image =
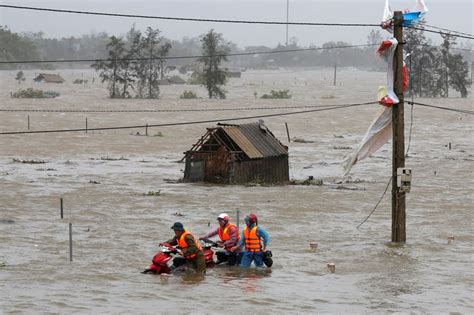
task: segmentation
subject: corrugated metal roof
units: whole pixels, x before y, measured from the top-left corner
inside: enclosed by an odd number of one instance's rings
[[[64,79],[60,76],[57,74],[53,74],[41,73],[33,80],[38,81],[42,79],[43,79],[47,82],[60,83],[64,82]]]
[[[264,125],[263,127],[258,123],[252,123],[235,126],[226,126],[222,128],[226,133],[241,149],[250,159],[270,157],[276,156],[287,155],[287,151],[283,146]]]

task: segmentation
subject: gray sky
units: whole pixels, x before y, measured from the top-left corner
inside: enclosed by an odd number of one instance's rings
[[[0,25],[6,25],[14,32],[35,32],[42,31],[49,37],[79,36],[85,34],[104,31],[116,35],[124,34],[135,22],[137,28],[144,29],[149,26],[161,29],[163,35],[172,39],[180,39],[185,36],[192,37],[198,36],[213,28],[217,31],[223,33],[225,38],[236,43],[241,47],[256,45],[274,46],[279,43],[285,44],[285,26],[228,24],[155,20],[113,17],[91,16],[61,13],[52,13],[0,8]],[[205,18],[286,21],[286,0],[206,0],[202,1],[190,0],[17,0],[1,0],[2,4],[31,6],[74,10],[97,11],[117,13]],[[385,0],[290,0],[290,21],[296,22],[377,23],[381,21]],[[426,16],[427,24],[473,34],[473,0],[424,0],[430,11]],[[344,41],[354,44],[365,44],[367,35],[372,28],[368,27],[348,27],[289,26],[289,37],[296,37],[300,45],[314,44],[318,46],[327,41]],[[392,10],[412,8],[416,0],[390,0]],[[441,39],[439,34],[430,36],[437,44]],[[458,42],[466,41],[458,38]]]

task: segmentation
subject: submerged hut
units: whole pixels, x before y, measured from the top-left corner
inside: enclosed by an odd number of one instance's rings
[[[58,74],[54,74],[40,73],[37,77],[33,79],[33,80],[37,82],[56,83],[63,83],[65,80]]]
[[[232,184],[243,184],[251,182],[271,184],[283,184],[289,181],[288,148],[277,139],[264,124],[262,120],[258,122],[238,125],[232,124],[219,124],[213,128],[207,128],[207,132],[193,145],[191,149],[185,152],[185,165],[184,180],[193,182],[198,181]]]

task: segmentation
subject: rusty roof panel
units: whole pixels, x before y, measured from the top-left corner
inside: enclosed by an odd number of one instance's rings
[[[259,158],[263,158],[264,156],[262,154],[252,143],[241,131],[238,127],[225,127],[224,130],[229,136],[245,153],[250,159]]]
[[[253,123],[249,124],[245,124],[237,126],[227,126],[222,128],[232,139],[247,155],[251,159],[276,156],[287,155],[287,151],[283,146],[264,125],[261,127],[259,123]]]
[[[241,125],[240,127],[242,131],[249,139],[260,152],[265,157],[278,156],[287,154],[286,150],[281,144],[265,126],[260,127],[259,123],[249,124]]]

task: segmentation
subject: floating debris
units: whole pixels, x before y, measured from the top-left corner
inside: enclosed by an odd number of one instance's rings
[[[336,150],[352,150],[353,148],[349,146],[333,146],[333,149]]]
[[[17,163],[30,164],[43,164],[47,163],[46,161],[42,160],[36,160],[32,159],[30,160],[26,159],[24,160],[13,158],[13,162]]]
[[[159,191],[147,191],[149,192],[142,194],[145,196],[160,196],[161,194],[161,190],[157,190]]]
[[[176,212],[172,214],[172,215],[176,216],[181,216],[179,217],[184,216],[186,215],[179,213],[181,212]]]
[[[3,224],[11,224],[15,223],[15,221],[11,219],[0,219],[0,223]]]
[[[123,156],[122,156],[118,158],[107,156],[103,156],[99,158],[90,158],[90,160],[94,160],[111,161],[116,161],[129,160],[129,159]]]
[[[309,176],[307,179],[303,180],[296,180],[294,179],[290,181],[290,184],[293,185],[299,185],[312,186],[310,185],[322,186],[323,184],[323,180],[321,179],[316,179],[312,176]]]
[[[89,180],[89,183],[94,184],[100,184],[100,182],[95,180]]]
[[[306,140],[302,138],[296,137],[294,138],[293,138],[292,142],[303,143],[313,143],[316,141]]]

